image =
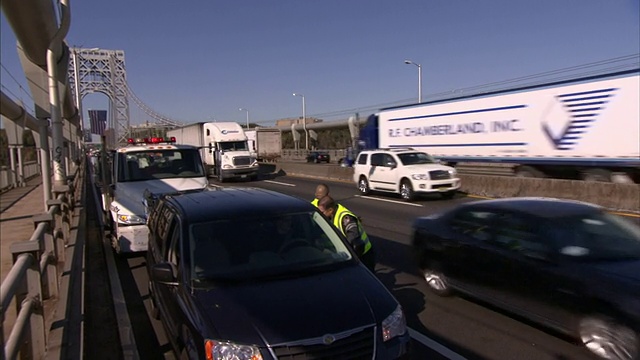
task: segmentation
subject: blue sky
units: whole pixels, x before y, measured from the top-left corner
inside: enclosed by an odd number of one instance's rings
[[[301,116],[302,98],[292,96],[293,91],[305,95],[307,115],[327,119],[344,119],[356,111],[418,100],[418,67],[402,63],[407,58],[423,66],[423,97],[426,101],[431,95],[640,53],[640,0],[543,0],[529,1],[495,0],[478,1],[466,0],[296,0],[194,0],[190,1],[70,0],[72,16],[71,28],[66,40],[70,46],[124,50],[129,85],[142,101],[157,112],[186,123],[209,120],[246,122],[246,113],[237,109],[248,108],[251,122],[272,125],[276,119]],[[20,94],[18,83],[24,84],[24,75],[17,59],[14,35],[3,14],[0,32],[3,91]],[[83,109],[108,109],[106,97],[97,94],[84,97]],[[132,124],[146,120],[143,113],[131,102]]]

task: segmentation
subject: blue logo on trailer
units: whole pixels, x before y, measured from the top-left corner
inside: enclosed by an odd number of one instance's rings
[[[560,95],[556,97],[570,116],[570,120],[566,125],[562,133],[556,137],[546,123],[543,123],[542,128],[545,134],[557,150],[572,150],[576,145],[582,136],[602,112],[617,88],[609,88],[591,91],[566,94]]]

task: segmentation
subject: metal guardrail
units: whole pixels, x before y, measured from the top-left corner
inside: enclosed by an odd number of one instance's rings
[[[68,178],[67,185],[54,188],[54,199],[47,201],[48,212],[33,216],[35,230],[28,241],[22,241],[11,244],[10,248],[13,258],[13,265],[0,287],[1,320],[0,339],[3,345],[2,359],[14,359],[19,355],[27,359],[42,359],[46,355],[47,333],[43,303],[53,297],[58,297],[61,275],[59,265],[65,261],[65,246],[70,240],[72,217],[76,198],[81,194],[84,177],[85,162],[83,161],[72,176]],[[18,316],[6,342],[4,338],[4,325],[5,313],[15,297]]]

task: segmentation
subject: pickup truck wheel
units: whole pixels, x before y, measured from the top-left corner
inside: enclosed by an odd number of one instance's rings
[[[598,315],[599,316],[587,316],[580,321],[578,329],[578,334],[583,345],[594,354],[604,359],[631,360],[640,358],[640,335],[633,330],[612,318]]]
[[[359,192],[363,195],[368,195],[370,192],[370,188],[367,179],[363,176],[361,176],[358,182],[358,188]]]
[[[407,201],[411,201],[414,199],[415,195],[411,184],[410,181],[405,179],[406,180],[403,180],[400,186],[400,194],[403,200]]]
[[[434,264],[422,269],[422,273],[425,280],[431,291],[437,295],[442,297],[451,295],[452,291],[448,284],[446,277],[439,269],[439,264]]]

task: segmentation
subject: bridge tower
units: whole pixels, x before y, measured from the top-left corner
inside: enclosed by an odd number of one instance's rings
[[[130,119],[128,95],[128,88],[126,78],[124,50],[107,50],[95,48],[90,49],[78,48],[72,48],[69,66],[69,83],[79,112],[82,117],[82,100],[85,95],[97,92],[104,94],[109,98],[107,129],[113,129],[114,134],[112,146],[119,143],[126,143],[126,139],[130,126]]]

